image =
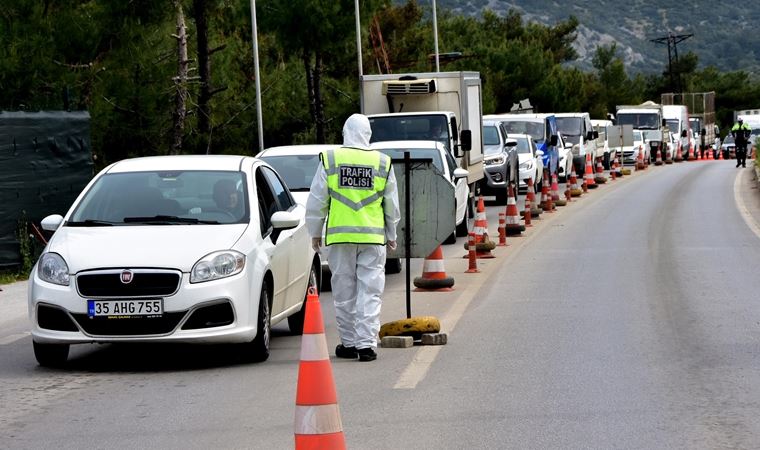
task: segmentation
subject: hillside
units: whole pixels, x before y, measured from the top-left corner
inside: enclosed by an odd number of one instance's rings
[[[599,45],[608,45],[615,42],[630,72],[662,72],[668,64],[668,44],[656,44],[650,40],[668,36],[669,31],[675,35],[694,35],[677,44],[677,54],[682,55],[690,51],[698,55],[700,68],[713,65],[722,70],[735,70],[760,71],[760,9],[745,2],[721,2],[713,3],[703,0],[696,0],[688,2],[639,0],[577,0],[573,2],[564,2],[548,0],[437,0],[438,9],[447,9],[459,14],[478,15],[485,9],[490,9],[501,16],[511,9],[516,9],[522,13],[525,19],[540,22],[549,25],[573,15],[578,18],[580,24],[576,46],[579,56],[578,66],[589,69],[595,48]]]

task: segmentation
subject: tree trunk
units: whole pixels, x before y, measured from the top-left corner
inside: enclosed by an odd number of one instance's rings
[[[200,79],[200,90],[198,100],[198,129],[200,134],[210,139],[209,135],[211,130],[210,111],[211,86],[210,81],[210,52],[208,40],[207,0],[193,0],[193,8],[195,17],[197,50],[198,72]],[[207,144],[207,153],[209,153],[210,144]]]
[[[307,88],[309,115],[312,123],[316,123],[316,117],[315,113],[316,109],[315,104],[314,81],[314,72],[310,60],[310,50],[304,49],[302,56],[302,61],[304,66]]]
[[[175,0],[175,6],[177,10],[176,17],[176,32],[175,39],[177,39],[178,59],[178,72],[174,80],[176,90],[175,97],[175,108],[173,114],[173,140],[170,154],[180,154],[182,150],[183,139],[187,112],[186,105],[188,94],[187,86],[188,78],[188,56],[186,27],[183,10],[179,2]]]
[[[321,94],[321,75],[323,67],[322,61],[323,61],[321,53],[317,51],[315,56],[314,79],[314,97],[315,113],[316,139],[318,144],[326,144],[325,131],[325,117],[324,106]]]

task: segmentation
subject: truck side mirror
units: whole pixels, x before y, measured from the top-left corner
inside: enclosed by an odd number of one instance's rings
[[[706,136],[706,129],[704,128],[703,127],[700,133],[702,136]]]
[[[667,123],[666,119],[662,119],[661,124],[662,127],[667,127]]]
[[[593,140],[594,138],[594,132],[592,131],[588,131],[586,134],[586,140]]]
[[[688,136],[687,132],[688,131],[684,129],[681,133],[681,137],[686,137]]]
[[[464,151],[470,151],[472,147],[472,134],[471,130],[462,130],[460,136],[461,143],[459,147]]]
[[[599,137],[599,132],[595,130],[594,133],[594,139],[598,139]]]
[[[458,141],[457,130],[458,130],[456,118],[452,116],[451,121],[451,125],[450,123],[451,128],[450,133],[456,143]]]
[[[558,143],[558,136],[556,135],[551,135],[550,140],[550,146],[556,146]]]

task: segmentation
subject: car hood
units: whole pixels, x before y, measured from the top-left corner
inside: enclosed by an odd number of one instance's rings
[[[176,268],[188,273],[194,264],[202,257],[214,251],[232,248],[249,224],[231,224],[229,225],[171,225],[149,226],[79,227],[61,227],[55,233],[49,244],[47,251],[60,254],[68,265],[70,273],[76,273],[83,270],[112,267],[149,267]]]
[[[484,145],[484,156],[487,157],[494,157],[499,155],[503,153],[504,151],[503,146],[499,145]]]
[[[534,159],[533,156],[527,153],[522,153],[518,154],[518,160],[520,164],[525,163],[523,162],[531,161]]]

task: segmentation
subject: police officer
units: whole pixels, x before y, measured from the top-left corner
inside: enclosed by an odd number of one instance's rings
[[[396,181],[390,158],[382,153],[368,149],[371,131],[367,116],[354,114],[346,120],[343,129],[343,147],[322,152],[320,156],[321,162],[312,183],[306,207],[306,220],[313,246],[318,251],[322,244],[323,227],[326,219],[325,237],[328,263],[332,273],[331,283],[340,343],[334,352],[338,357],[371,361],[376,359],[377,336],[380,326],[381,296],[384,290],[385,274],[386,245],[392,250],[396,248],[396,227],[400,219]]]
[[[739,117],[731,130],[731,134],[734,138],[736,147],[737,168],[741,165],[742,167],[746,167],[747,145],[751,132],[751,127],[747,124],[743,123],[742,117]]]

